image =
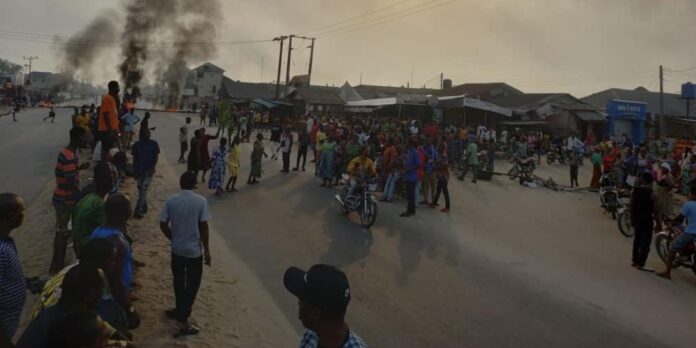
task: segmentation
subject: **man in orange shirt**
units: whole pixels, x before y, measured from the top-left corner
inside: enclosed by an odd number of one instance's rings
[[[110,149],[115,146],[120,147],[118,143],[119,121],[118,116],[118,105],[120,88],[117,81],[112,81],[108,83],[108,94],[103,95],[98,120],[97,134],[96,141],[102,141],[102,153],[107,154]],[[107,157],[103,156],[101,157],[104,159]]]

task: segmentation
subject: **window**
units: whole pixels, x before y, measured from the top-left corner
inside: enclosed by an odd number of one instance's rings
[[[323,112],[324,107],[322,106],[324,105],[318,105],[317,107],[317,111],[322,112]]]
[[[216,87],[214,84],[212,87],[212,93],[216,93]]]

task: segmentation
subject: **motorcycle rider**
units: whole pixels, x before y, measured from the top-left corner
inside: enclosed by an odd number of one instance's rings
[[[671,243],[669,252],[666,263],[666,269],[662,272],[656,273],[656,275],[666,279],[671,279],[671,272],[673,261],[677,253],[687,248],[692,243],[696,242],[696,181],[692,181],[688,184],[690,189],[689,200],[682,207],[681,212],[674,221],[676,223],[681,225],[685,218],[687,221],[687,225],[683,233]]]
[[[347,167],[347,171],[350,176],[349,183],[348,181],[349,188],[344,198],[351,196],[360,181],[367,177],[376,177],[377,175],[376,167],[374,161],[369,156],[369,149],[366,145],[361,148],[360,155],[350,161]]]

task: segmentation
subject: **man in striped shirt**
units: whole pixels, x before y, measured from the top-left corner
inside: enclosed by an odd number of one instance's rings
[[[70,144],[59,153],[55,169],[56,187],[53,197],[53,202],[56,214],[56,233],[54,239],[54,251],[49,273],[53,276],[64,267],[64,263],[68,238],[70,233],[68,229],[68,225],[72,213],[72,209],[79,199],[80,188],[79,185],[79,170],[87,168],[89,163],[80,166],[76,151],[82,143],[85,135],[85,130],[79,127],[71,128],[70,135]]]
[[[11,339],[17,329],[22,311],[26,298],[26,281],[20,264],[16,246],[13,240],[9,235],[11,231],[21,226],[24,216],[24,203],[21,197],[12,193],[0,193],[0,347],[13,347]]]

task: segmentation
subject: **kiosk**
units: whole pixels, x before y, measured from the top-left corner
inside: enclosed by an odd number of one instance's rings
[[[618,138],[624,135],[629,136],[632,140],[634,144],[641,144],[645,139],[645,125],[647,104],[642,102],[614,99],[609,101],[607,105],[608,123],[608,136],[611,138]]]

